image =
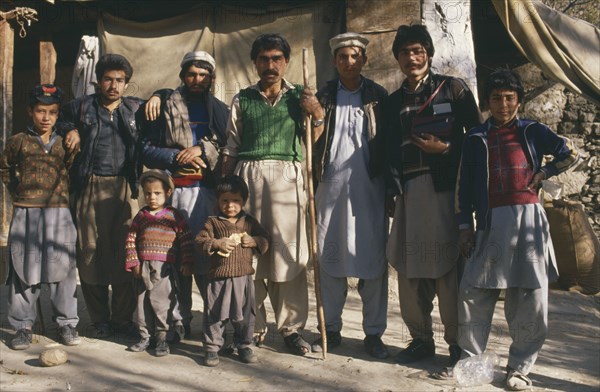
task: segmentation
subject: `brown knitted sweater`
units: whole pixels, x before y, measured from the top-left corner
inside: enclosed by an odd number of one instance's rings
[[[265,230],[255,218],[249,215],[242,213],[235,224],[222,217],[215,216],[209,217],[204,227],[200,232],[195,239],[195,244],[197,249],[204,254],[209,255],[210,268],[209,271],[209,279],[231,278],[253,274],[252,260],[253,252],[256,251],[260,254],[264,254],[268,250],[269,242],[268,234]],[[222,257],[212,250],[212,246],[215,240],[227,237],[235,233],[245,233],[251,236],[257,244],[256,248],[245,248],[238,244],[228,257]]]
[[[69,185],[67,171],[71,161],[71,156],[67,156],[63,144],[62,137],[56,136],[53,144],[47,153],[40,139],[30,131],[18,133],[8,138],[5,149],[0,156],[0,176],[11,194],[14,206],[36,208],[69,207]]]

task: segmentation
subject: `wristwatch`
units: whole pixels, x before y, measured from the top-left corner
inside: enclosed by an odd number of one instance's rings
[[[324,123],[324,119],[319,119],[317,120],[312,120],[312,126],[315,128],[319,127]]]

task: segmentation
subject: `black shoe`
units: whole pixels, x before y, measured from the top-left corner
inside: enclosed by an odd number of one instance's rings
[[[110,324],[111,323],[105,322],[94,323],[95,333],[95,338],[98,339],[105,339],[111,337],[113,333],[113,330]]]
[[[131,322],[126,322],[115,327],[115,330],[118,331],[119,335],[123,337],[128,340],[136,340],[141,338],[138,327],[135,323]]]
[[[150,338],[141,338],[141,340],[137,343],[129,347],[129,350],[135,352],[142,352],[146,350],[150,345]]]
[[[420,339],[413,339],[410,344],[395,357],[395,360],[397,363],[404,364],[415,362],[424,359],[432,357],[435,355],[435,345],[433,341],[427,342]]]
[[[184,325],[184,338],[186,339],[190,339],[191,337],[191,326],[189,325]]]
[[[389,352],[387,348],[384,344],[381,339],[378,335],[367,335],[363,340],[365,348],[368,354],[373,357],[379,359],[384,359],[389,356]]]
[[[60,327],[58,333],[59,331],[59,341],[63,344],[67,346],[75,346],[80,344],[81,340],[75,327],[69,325],[65,325]]]
[[[329,351],[336,348],[340,346],[342,341],[342,337],[340,332],[332,332],[326,331],[327,343],[327,350]],[[319,353],[323,351],[322,344],[323,346],[322,337],[320,337],[314,341],[311,346],[312,352]]]
[[[204,362],[205,366],[211,367],[215,367],[219,364],[219,360],[218,353],[216,352],[205,352]]]
[[[248,347],[244,348],[238,349],[238,355],[242,363],[253,363],[257,362],[258,358],[257,357],[253,352],[251,348]]]
[[[168,331],[167,336],[167,342],[171,344],[176,344],[183,340],[185,337],[185,330],[183,325],[175,325]]]
[[[10,344],[12,349],[17,350],[24,350],[30,347],[32,340],[32,331],[27,329],[18,329],[16,333],[12,339]]]
[[[454,344],[455,345],[450,345],[449,348],[450,358],[449,367],[454,367],[456,364],[460,359],[462,354],[462,350],[458,345]]]
[[[155,355],[158,357],[167,356],[170,352],[169,346],[166,340],[166,335],[167,334],[164,333],[157,335],[156,340]]]

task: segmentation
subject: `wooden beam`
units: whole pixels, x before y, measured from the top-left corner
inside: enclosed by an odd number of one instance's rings
[[[3,43],[0,46],[0,150],[4,150],[5,144],[8,137],[12,134],[13,122],[13,67],[14,45],[14,32],[8,22],[4,20],[0,20],[0,41]],[[4,275],[6,270],[5,266],[8,261],[8,255],[7,242],[12,209],[9,194],[5,186],[0,184],[0,281],[3,282],[6,278]]]
[[[56,76],[56,70],[57,54],[51,39],[51,36],[44,36],[40,42],[40,84],[53,84],[55,80]]]

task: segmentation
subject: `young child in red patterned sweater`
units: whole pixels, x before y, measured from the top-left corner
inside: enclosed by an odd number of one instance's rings
[[[245,363],[252,363],[258,361],[251,348],[256,314],[252,259],[255,252],[262,255],[267,251],[269,244],[268,234],[255,218],[245,213],[242,209],[248,198],[248,188],[244,180],[238,176],[231,175],[223,178],[216,188],[219,215],[209,217],[204,227],[195,239],[196,246],[199,251],[210,256],[209,274],[206,294],[204,300],[205,313],[204,317],[203,340],[205,351],[205,358],[204,362],[206,366],[217,366],[219,362],[218,353],[224,342],[223,335],[225,323],[229,320],[234,328],[234,340],[240,360]]]
[[[162,170],[149,170],[142,175],[140,180],[147,205],[139,211],[133,220],[126,243],[126,270],[133,272],[134,277],[138,278],[134,284],[137,297],[137,324],[141,338],[139,342],[129,347],[130,351],[139,352],[146,350],[150,345],[149,327],[154,329],[156,343],[155,356],[164,356],[169,354],[169,347],[166,339],[169,328],[168,319],[169,312],[176,305],[176,294],[171,281],[176,278],[177,271],[175,265],[177,257],[181,257],[182,270],[193,263],[192,255],[193,249],[192,238],[186,221],[179,211],[169,206],[165,206],[174,188],[173,179]]]

